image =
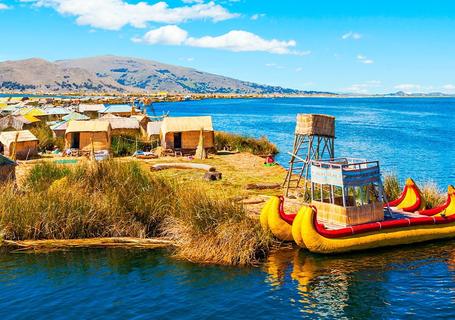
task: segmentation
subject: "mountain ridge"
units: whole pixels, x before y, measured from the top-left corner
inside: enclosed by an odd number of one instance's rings
[[[254,94],[298,94],[305,93],[305,91],[255,83],[197,70],[193,68],[178,66],[140,58],[126,57],[111,55],[104,55],[91,57],[50,61],[40,58],[33,58],[21,60],[12,60],[0,62],[0,90],[28,92],[39,91],[66,93],[78,92],[143,93],[154,91],[163,91],[182,94],[201,93]]]

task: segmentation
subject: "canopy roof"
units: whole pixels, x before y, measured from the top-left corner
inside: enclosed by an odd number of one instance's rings
[[[24,108],[20,110],[19,113],[23,115],[28,115],[36,117],[37,116],[47,116],[47,113],[43,110],[40,108]]]
[[[105,121],[96,120],[90,121],[86,121],[82,120],[80,121],[70,121],[66,130],[66,134],[76,132],[107,132],[110,130],[110,126],[109,122]]]
[[[105,114],[108,113],[128,113],[132,111],[133,106],[129,105],[110,105],[99,111],[99,113]],[[133,110],[137,111],[136,109]]]
[[[66,115],[70,113],[70,111],[62,107],[50,107],[43,110],[49,115]]]
[[[62,120],[68,121],[71,120],[88,120],[91,118],[83,114],[76,112],[72,112],[62,117]]]
[[[0,166],[16,165],[16,163],[12,160],[0,154]]]
[[[80,104],[78,108],[78,111],[81,112],[97,112],[104,109],[105,107],[105,105],[103,104]]]
[[[169,132],[176,132],[195,131],[199,131],[202,129],[205,131],[213,131],[212,118],[211,116],[201,116],[197,117],[165,117],[162,122],[161,133],[164,135]]]
[[[55,125],[50,126],[50,129],[54,131],[65,130],[67,129],[69,121],[60,121],[54,124]]]

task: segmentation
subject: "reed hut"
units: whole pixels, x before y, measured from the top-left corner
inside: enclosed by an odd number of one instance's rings
[[[104,104],[80,104],[78,107],[78,112],[83,114],[91,119],[95,119],[98,118],[99,114],[99,110],[100,111],[106,108]]]
[[[162,121],[149,121],[147,125],[147,137],[148,139],[153,141],[155,140],[159,140],[161,131]]]
[[[60,121],[50,126],[50,128],[53,133],[53,137],[55,138],[60,137],[65,137],[66,130],[68,126],[69,121]]]
[[[0,154],[0,184],[10,181],[14,181],[16,176],[15,174],[16,162]]]
[[[147,136],[147,128],[149,121],[150,123],[150,119],[147,115],[143,114],[136,114],[129,117],[134,118],[138,120],[140,128],[141,134],[143,136]]]
[[[26,116],[18,115],[8,115],[0,119],[0,131],[15,131],[26,130],[32,128],[35,124],[41,122],[37,119],[31,119],[24,117]]]
[[[100,117],[99,121],[106,121],[110,123],[111,129],[111,136],[126,136],[135,137],[141,134],[139,121],[135,118],[131,118],[121,117],[110,114]]]
[[[27,159],[38,154],[38,145],[39,141],[30,131],[26,130],[20,131],[8,131],[0,133],[0,143],[2,147],[4,155],[9,156],[15,156],[16,159]]]
[[[163,119],[160,136],[161,142],[163,149],[170,149],[174,151],[181,151],[186,154],[195,153],[196,149],[198,146],[201,136],[201,130],[203,136],[204,148],[210,150],[214,150],[214,133],[211,116],[201,116],[199,117],[167,117]]]
[[[111,127],[108,121],[93,120],[89,121],[69,121],[65,134],[65,144],[66,148],[75,149],[90,152],[93,144],[94,151],[106,150],[110,150],[111,144]]]

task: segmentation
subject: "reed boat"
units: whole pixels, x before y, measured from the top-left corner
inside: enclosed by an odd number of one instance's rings
[[[371,166],[359,165],[356,173],[350,172],[347,176],[343,176],[348,185],[354,185],[349,182],[352,177],[355,182],[359,184],[361,192],[353,193],[365,197],[353,199],[349,190],[343,190],[342,200],[338,200],[332,188],[321,189],[319,193],[314,191],[316,187],[312,186],[312,203],[302,206],[296,214],[288,214],[284,212],[284,196],[274,196],[269,199],[261,212],[260,220],[263,228],[270,231],[275,237],[283,241],[293,241],[299,246],[315,253],[338,253],[423,242],[438,239],[455,238],[455,189],[452,185],[448,187],[447,199],[444,204],[432,209],[425,209],[425,200],[419,188],[412,179],[408,178],[400,196],[395,200],[388,202],[382,202],[382,183],[376,184],[380,188],[376,190],[371,187],[378,182],[370,177],[379,175],[379,168],[372,170],[377,164]],[[332,190],[326,199],[323,193],[327,190]],[[312,182],[318,179],[315,173]],[[321,196],[315,200],[315,193]],[[334,172],[329,172],[333,178]],[[365,181],[373,184],[368,185]]]
[[[272,218],[273,224],[277,228],[269,229],[276,237],[282,240],[289,240],[289,232],[292,236],[292,240],[301,247],[316,253],[338,253],[370,249],[389,246],[408,244],[455,237],[455,189],[450,185],[446,203],[434,209],[413,213],[407,213],[395,211],[393,216],[379,222],[368,223],[342,228],[329,228],[319,221],[317,207],[304,205],[295,216],[287,214],[279,210],[283,207],[284,198],[280,197],[272,197],[264,208],[268,208],[261,213],[262,220],[267,212]],[[278,229],[284,233],[276,233]]]

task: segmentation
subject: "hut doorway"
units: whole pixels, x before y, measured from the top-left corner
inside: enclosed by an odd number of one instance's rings
[[[181,149],[182,147],[182,133],[180,132],[175,132],[174,135],[174,149]]]
[[[72,134],[71,141],[71,148],[74,149],[79,149],[80,147],[80,133],[78,132],[76,132]]]

